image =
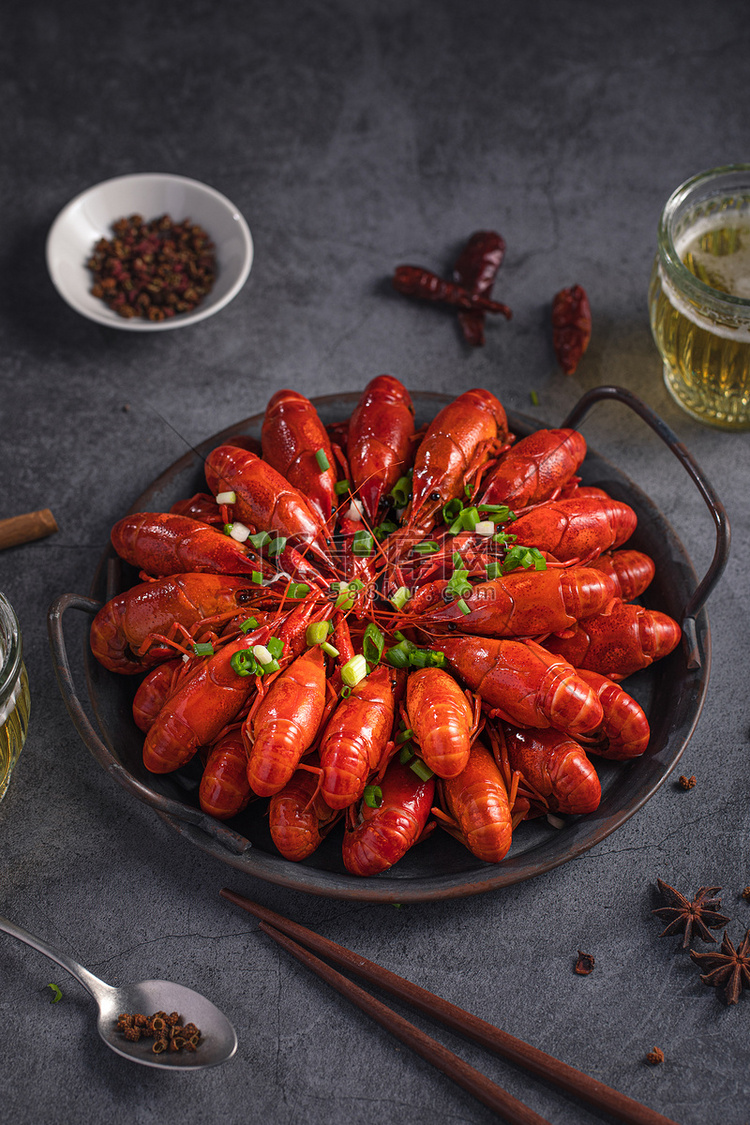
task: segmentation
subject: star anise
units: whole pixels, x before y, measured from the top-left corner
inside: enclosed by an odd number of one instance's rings
[[[725,986],[724,995],[727,1004],[736,1004],[744,987],[750,987],[750,930],[747,930],[741,943],[736,950],[725,931],[720,951],[701,953],[690,950],[690,957],[700,966],[710,970],[701,976],[701,980],[706,984],[715,987]]]
[[[716,937],[710,933],[710,929],[717,929],[729,922],[729,918],[717,912],[714,908],[720,907],[722,901],[715,896],[722,888],[701,886],[692,901],[661,880],[657,879],[658,886],[664,897],[669,901],[670,905],[653,910],[652,913],[670,922],[659,936],[665,936],[684,932],[683,949],[689,945],[694,929],[704,941],[716,941]]]

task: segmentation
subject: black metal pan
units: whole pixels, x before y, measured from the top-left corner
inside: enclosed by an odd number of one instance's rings
[[[705,699],[710,672],[710,635],[705,603],[726,565],[731,534],[723,507],[695,461],[664,422],[629,391],[607,385],[587,393],[560,426],[578,427],[594,403],[612,400],[635,411],[664,440],[686,470],[707,505],[716,529],[716,548],[710,568],[700,583],[685,548],[650,499],[619,470],[590,449],[580,472],[584,483],[599,486],[636,509],[639,527],[628,545],[647,552],[656,562],[656,577],[642,601],[681,622],[684,643],[666,659],[628,679],[627,690],[645,707],[653,734],[644,756],[624,764],[597,759],[603,794],[599,809],[591,815],[569,819],[560,831],[542,818],[519,825],[508,857],[495,866],[481,862],[447,834],[437,831],[385,874],[366,880],[347,874],[340,858],[340,830],[335,830],[313,856],[299,864],[284,860],[273,847],[264,814],[265,802],[256,802],[233,821],[223,824],[201,812],[197,800],[199,774],[192,764],[171,775],[151,775],[142,764],[142,735],[132,720],[133,677],[113,675],[98,664],[86,645],[83,660],[91,719],[76,690],[64,638],[63,614],[71,606],[93,615],[104,601],[136,579],[107,547],[93,577],[90,598],[64,593],[50,606],[48,626],[56,672],[66,706],[83,741],[100,764],[125,790],[154,809],[185,841],[244,873],[288,888],[334,898],[376,902],[410,902],[456,898],[485,892],[537,876],[584,853],[622,825],[657,791],[674,768],[694,730]],[[137,500],[130,511],[166,511],[178,500],[205,489],[202,459],[222,440],[239,432],[259,439],[263,415],[256,415],[210,438],[172,465]],[[325,425],[345,419],[360,397],[356,392],[313,400]],[[413,393],[418,425],[430,420],[450,399],[446,395]],[[511,430],[521,437],[540,427],[536,421],[521,415],[509,415]]]

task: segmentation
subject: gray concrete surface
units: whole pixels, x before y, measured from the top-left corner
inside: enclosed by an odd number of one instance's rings
[[[143,976],[174,977],[207,993],[232,1017],[240,1036],[239,1056],[221,1070],[179,1077],[137,1069],[107,1051],[95,1035],[93,1005],[78,984],[10,937],[0,940],[0,1116],[11,1125],[62,1125],[74,1121],[248,1123],[490,1122],[491,1114],[295,965],[217,894],[226,884],[317,929],[687,1125],[740,1125],[750,1119],[746,996],[727,1008],[651,915],[658,876],[686,891],[719,884],[735,941],[750,924],[748,848],[748,435],[729,435],[694,424],[667,396],[649,331],[646,294],[660,207],[675,185],[700,169],[748,158],[746,5],[735,2],[558,3],[345,2],[56,4],[12,2],[2,17],[0,397],[0,517],[49,506],[60,523],[58,535],[0,555],[0,585],[20,614],[34,700],[30,736],[0,815],[2,911],[115,983]],[[111,526],[155,476],[195,442],[263,408],[273,390],[290,385],[311,396],[358,389],[379,372],[392,372],[413,389],[455,392],[486,385],[512,409],[556,425],[585,390],[605,382],[627,386],[655,408],[691,450],[725,502],[734,531],[732,558],[709,607],[714,660],[706,704],[677,771],[697,775],[697,787],[683,793],[671,777],[630,821],[584,856],[535,879],[482,896],[396,908],[301,895],[243,876],[191,846],[111,780],[89,755],[67,717],[55,680],[46,637],[46,607],[62,591],[86,592]],[[254,232],[257,258],[245,289],[222,313],[192,329],[143,337],[94,326],[63,305],[45,274],[44,239],[57,210],[86,186],[123,172],[167,170],[209,182],[239,205]],[[509,251],[494,293],[513,307],[514,320],[490,324],[484,350],[466,350],[451,315],[392,295],[387,278],[405,260],[445,272],[468,235],[478,227],[501,230]],[[586,438],[650,494],[702,572],[714,551],[712,521],[675,461],[636,419],[600,406],[585,427]],[[557,371],[547,328],[551,295],[573,282],[587,287],[595,319],[591,348],[575,377]],[[449,1034],[437,1034],[556,1125],[587,1125],[602,1117]],[[578,948],[595,954],[596,970],[585,978],[572,972]],[[661,1067],[643,1062],[654,1045],[665,1051]],[[49,1005],[49,981],[63,988],[63,1002]]]

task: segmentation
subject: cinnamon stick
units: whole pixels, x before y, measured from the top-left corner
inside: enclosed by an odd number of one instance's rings
[[[48,509],[43,509],[0,520],[0,549],[21,545],[47,536],[57,531],[58,527],[52,512]]]

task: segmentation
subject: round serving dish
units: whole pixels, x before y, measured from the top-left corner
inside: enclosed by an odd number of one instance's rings
[[[46,256],[50,276],[61,297],[76,311],[91,320],[110,327],[133,332],[165,331],[195,324],[215,314],[235,297],[245,283],[252,265],[254,250],[252,237],[246,221],[236,206],[214,188],[189,178],[165,173],[142,173],[117,177],[88,188],[65,206],[54,221],[47,237]],[[215,246],[217,275],[212,289],[193,310],[161,321],[121,317],[91,293],[93,277],[86,264],[98,239],[112,237],[112,222],[139,213],[147,222],[168,213],[176,223],[188,218],[204,229]]]
[[[707,615],[702,604],[723,568],[728,548],[728,529],[710,488],[700,477],[696,483],[709,503],[719,531],[716,556],[710,572],[700,585],[687,552],[655,505],[631,480],[590,449],[580,472],[585,484],[595,484],[634,507],[639,525],[629,544],[651,555],[656,564],[656,578],[642,600],[648,606],[661,609],[683,623],[686,642],[665,659],[627,680],[627,688],[646,710],[653,730],[649,747],[643,756],[625,764],[597,759],[603,794],[599,810],[587,816],[567,819],[563,830],[552,828],[544,818],[519,825],[510,852],[500,864],[484,864],[444,832],[437,831],[385,874],[367,880],[347,874],[340,857],[341,827],[336,828],[311,858],[298,864],[283,859],[271,844],[263,802],[257,802],[225,825],[202,813],[197,803],[200,768],[189,765],[176,773],[156,776],[147,772],[142,761],[143,736],[132,721],[133,677],[117,676],[101,667],[85,645],[84,660],[88,699],[99,729],[95,731],[76,693],[63,638],[62,615],[69,606],[95,612],[100,603],[137,579],[108,546],[95,573],[89,599],[70,594],[59,597],[50,610],[50,635],[59,682],[69,711],[80,734],[101,765],[132,794],[155,809],[171,827],[191,843],[242,872],[292,889],[342,899],[394,902],[425,901],[474,895],[531,878],[582,854],[625,823],[657,790],[677,763],[693,731],[704,702],[710,667],[710,638]],[[208,439],[165,471],[137,500],[130,511],[166,511],[178,500],[204,489],[203,460],[209,451],[231,435],[241,433],[259,440],[263,414],[258,414]],[[337,395],[313,400],[325,425],[347,418],[358,401],[359,393]],[[418,425],[430,420],[451,398],[444,395],[413,393]],[[537,422],[521,415],[509,415],[511,430],[520,437],[540,427]],[[680,459],[695,464],[682,449],[673,449]],[[656,428],[664,425],[654,416]]]

